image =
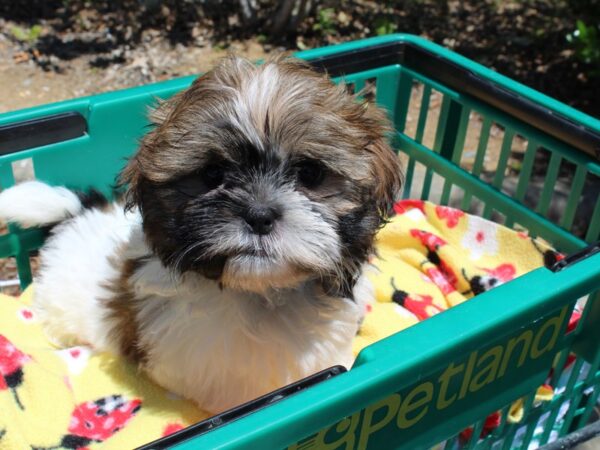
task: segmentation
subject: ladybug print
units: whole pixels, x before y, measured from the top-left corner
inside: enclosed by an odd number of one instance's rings
[[[507,263],[500,265],[493,269],[483,269],[489,276],[493,277],[502,282],[507,282],[513,280],[516,274],[516,270],[514,265]]]
[[[0,334],[0,390],[5,390],[10,389],[12,393],[16,403],[20,409],[24,409],[19,397],[17,389],[23,382],[23,365],[29,361],[31,361],[31,357],[18,350],[6,337]]]
[[[550,269],[558,262],[564,259],[565,255],[555,251],[551,249],[541,249],[534,239],[530,239],[532,243],[535,248],[542,256],[544,267]]]
[[[464,295],[470,292],[474,295],[478,295],[502,284],[504,283],[498,278],[492,275],[477,275],[471,278],[470,279],[463,268],[462,272],[464,277],[469,283],[470,287],[470,291],[465,292]]]
[[[170,423],[165,426],[163,430],[162,435],[163,437],[168,436],[184,429],[185,428],[182,424],[175,422],[174,423]]]
[[[469,283],[472,294],[477,295],[483,293],[514,279],[516,272],[515,266],[508,263],[500,265],[493,269],[481,269],[487,273],[484,275],[477,275],[471,278],[468,277],[464,269],[463,270],[463,276]]]
[[[421,241],[422,245],[426,247],[430,251],[436,251],[442,246],[446,245],[448,243],[438,236],[434,234],[429,232],[416,229],[411,229],[410,232],[411,236],[417,238]]]
[[[135,415],[141,409],[141,399],[127,400],[121,395],[112,395],[93,401],[85,402],[76,406],[71,415],[68,432],[57,446],[39,450],[49,450],[55,448],[62,448],[74,450],[85,450],[90,443],[102,443],[124,427]]]
[[[555,251],[551,250],[546,250],[543,254],[544,266],[549,269],[550,269],[558,262],[564,259],[565,257],[564,255]]]
[[[442,270],[437,267],[431,267],[425,270],[425,272],[427,275],[440,290],[445,296],[457,290],[448,279]]]
[[[454,208],[443,206],[437,205],[435,209],[437,217],[440,219],[445,220],[447,228],[453,228],[458,225],[460,218],[466,214],[464,212]]]
[[[430,279],[438,286],[444,295],[454,292],[458,283],[458,279],[453,269],[443,260],[439,256],[437,252],[428,249],[427,260],[437,267],[425,269],[425,272]],[[421,265],[425,264],[425,260]]]
[[[407,200],[401,200],[397,202],[393,205],[393,211],[397,214],[402,214],[410,210],[415,208],[419,210],[425,215],[425,201],[419,200],[405,199]]]
[[[404,291],[397,289],[395,285],[394,278],[391,278],[391,284],[394,290],[392,296],[392,301],[412,312],[420,321],[424,320],[443,311],[444,310],[433,303],[433,297],[428,295],[410,294]]]

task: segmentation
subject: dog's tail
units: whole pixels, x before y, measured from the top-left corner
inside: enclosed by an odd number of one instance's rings
[[[84,207],[81,197],[64,187],[54,187],[38,181],[29,181],[14,186],[0,192],[0,221],[16,223],[25,228],[54,225],[79,214]]]

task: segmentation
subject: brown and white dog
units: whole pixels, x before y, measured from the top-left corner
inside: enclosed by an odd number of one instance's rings
[[[42,264],[35,290],[34,306],[49,336],[60,345],[83,343],[132,358],[157,383],[192,400],[208,411],[219,412],[335,364],[352,365],[351,345],[371,292],[363,273],[375,235],[401,185],[400,163],[385,139],[390,128],[384,112],[350,94],[297,59],[276,57],[260,65],[232,56],[193,83],[192,87],[159,104],[151,114],[153,126],[121,175],[128,187],[126,202],[92,206],[71,191],[35,181],[24,183],[0,193],[0,217],[27,226],[57,224],[41,253]]]

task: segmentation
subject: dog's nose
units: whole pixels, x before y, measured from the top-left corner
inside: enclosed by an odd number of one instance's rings
[[[255,207],[247,210],[244,216],[245,221],[249,224],[254,233],[261,235],[269,234],[272,230],[275,222],[280,216],[276,209],[267,207]]]

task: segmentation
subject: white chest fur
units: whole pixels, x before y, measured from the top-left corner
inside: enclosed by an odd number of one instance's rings
[[[144,271],[153,272],[152,266],[136,272],[136,294],[144,296],[137,309],[139,341],[148,356],[145,368],[154,380],[165,387],[197,402],[200,407],[212,412],[222,411],[325,368],[338,364],[349,366],[352,360],[351,345],[360,317],[360,307],[351,300],[318,296],[312,283],[308,283],[296,290],[279,291],[266,298],[254,294],[220,290],[217,283],[204,279],[185,280],[159,292],[144,292]]]

